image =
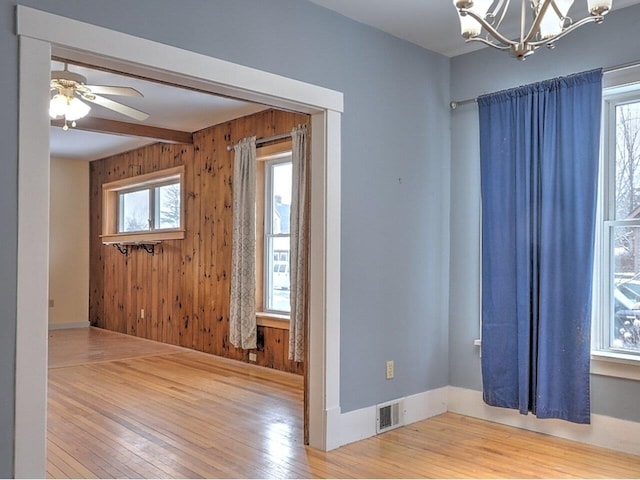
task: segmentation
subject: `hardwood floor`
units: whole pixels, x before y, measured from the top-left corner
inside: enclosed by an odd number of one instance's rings
[[[49,357],[56,360],[49,370],[48,450],[48,477],[53,478],[177,478],[313,478],[402,478],[415,477],[464,478],[640,478],[640,457],[622,454],[561,439],[448,413],[325,453],[302,445],[302,377],[173,347],[167,352],[165,346],[92,328],[84,331],[52,331]],[[126,351],[120,348],[123,341],[129,343]]]
[[[188,352],[192,350],[123,334],[94,327],[74,329],[52,330],[48,333],[49,342],[48,361],[49,369],[59,367],[118,360],[169,353]]]

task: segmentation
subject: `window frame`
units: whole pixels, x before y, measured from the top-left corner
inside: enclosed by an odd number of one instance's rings
[[[274,156],[266,160],[264,165],[265,196],[263,205],[264,215],[264,235],[263,246],[264,250],[263,279],[263,311],[266,313],[289,316],[291,311],[273,309],[268,307],[268,293],[272,287],[270,280],[272,278],[271,273],[274,272],[275,263],[275,259],[270,253],[270,244],[274,238],[289,238],[290,245],[291,234],[273,233],[271,231],[273,227],[273,212],[274,208],[273,201],[273,169],[279,165],[287,164],[291,163],[291,150]],[[290,257],[286,261],[289,265],[290,272]]]
[[[635,352],[628,349],[611,346],[615,298],[612,283],[615,267],[614,244],[616,227],[640,227],[640,219],[616,219],[616,189],[615,185],[616,167],[616,125],[617,121],[616,109],[619,105],[640,102],[640,82],[632,85],[605,87],[603,93],[602,126],[602,143],[600,163],[599,193],[598,195],[599,209],[596,246],[596,257],[594,265],[594,300],[592,320],[592,373],[629,378],[638,378],[639,372],[631,366],[640,366],[640,351]]]
[[[267,309],[268,275],[268,266],[273,263],[269,261],[267,237],[267,226],[271,219],[267,212],[267,206],[269,202],[270,188],[267,177],[268,167],[275,164],[290,162],[292,153],[292,141],[287,141],[258,148],[256,158],[257,162],[256,177],[256,308],[258,325],[284,329],[289,329],[290,312]]]
[[[102,184],[102,232],[100,236],[102,243],[107,245],[117,243],[123,244],[128,243],[155,243],[168,240],[184,239],[185,233],[184,165],[159,171]],[[153,206],[156,202],[157,188],[176,183],[180,183],[180,226],[176,228],[151,228],[147,230],[120,232],[121,201],[121,194],[149,190],[149,215],[157,215]]]

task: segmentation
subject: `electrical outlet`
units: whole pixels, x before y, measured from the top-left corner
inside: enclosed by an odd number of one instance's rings
[[[256,362],[257,360],[257,354],[253,352],[250,352],[249,355],[249,361]]]
[[[49,305],[48,303],[49,308],[53,308],[54,306],[54,301],[53,299],[49,299]]]
[[[386,379],[390,379],[394,378],[394,361],[392,360],[386,362]]]
[[[140,318],[143,319],[145,318],[145,314],[144,309],[141,309],[140,312]]]

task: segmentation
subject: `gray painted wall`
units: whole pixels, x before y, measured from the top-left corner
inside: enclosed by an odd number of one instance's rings
[[[18,42],[15,36],[14,6],[18,3],[344,92],[345,106],[342,125],[341,405],[344,412],[448,384],[448,335],[449,161],[450,157],[449,116],[449,60],[307,2],[296,0],[135,0],[0,0],[0,82],[5,96],[0,114],[0,206],[0,329],[0,478],[12,475],[16,271]],[[385,360],[395,360],[396,379],[384,380]]]
[[[451,385],[477,390],[481,390],[480,362],[477,347],[473,347],[473,340],[479,336],[479,205],[480,199],[478,122],[476,105],[467,105],[452,113],[451,120],[452,134],[451,185],[450,336],[449,360]],[[603,24],[585,26],[561,40],[554,51],[541,50],[521,64],[502,52],[487,49],[455,58],[451,61],[452,99],[461,100],[511,87],[599,67],[615,66],[640,61],[640,33],[637,26],[640,22],[640,5],[610,13]],[[640,422],[640,410],[631,406],[640,396],[640,382],[592,375],[592,412]]]

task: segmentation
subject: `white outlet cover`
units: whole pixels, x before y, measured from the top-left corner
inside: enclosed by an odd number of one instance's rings
[[[386,362],[386,377],[387,379],[391,379],[394,378],[394,361],[391,360]]]

